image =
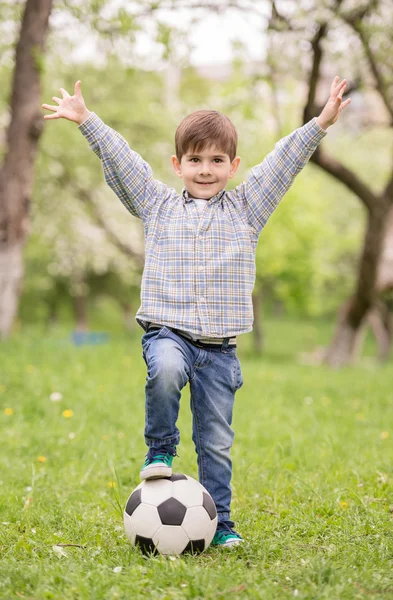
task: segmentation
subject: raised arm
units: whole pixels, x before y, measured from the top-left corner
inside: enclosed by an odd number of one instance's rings
[[[342,110],[350,103],[350,98],[342,103],[342,96],[345,89],[346,79],[339,83],[337,76],[332,83],[330,97],[321,114],[277,143],[273,151],[269,153],[261,163],[252,169],[249,178],[232,192],[236,195],[236,200],[242,204],[247,213],[248,221],[255,231],[259,233],[265,225],[268,219],[292,184],[297,174],[303,169],[325,135],[328,127],[336,122]]]
[[[131,149],[125,139],[118,133],[103,123],[99,117],[87,109],[81,90],[81,81],[76,81],[73,97],[61,87],[62,98],[53,97],[53,101],[58,105],[42,104],[43,108],[50,110],[54,114],[44,115],[45,120],[64,118],[78,124],[81,133],[85,136],[93,150],[102,161],[105,179],[108,184],[114,191],[125,206],[132,214],[146,221],[157,196],[163,194],[168,189],[163,184],[153,179],[151,168],[139,155]]]

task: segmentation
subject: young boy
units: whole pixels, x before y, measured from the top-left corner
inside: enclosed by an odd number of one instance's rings
[[[243,384],[240,364],[236,354],[236,336],[252,330],[253,315],[251,296],[255,280],[255,252],[259,235],[266,222],[326,133],[351,100],[341,101],[347,82],[336,77],[332,83],[330,97],[320,116],[281,140],[263,162],[252,170],[247,180],[231,191],[225,191],[228,180],[234,176],[241,160],[236,155],[237,133],[230,119],[215,111],[197,111],[184,119],[175,133],[176,153],[172,158],[173,168],[184,184],[182,195],[153,179],[150,167],[136,152],[132,151],[125,140],[86,108],[78,80],[72,97],[62,88],[62,98],[53,97],[57,105],[42,105],[53,112],[44,119],[64,118],[76,123],[102,162],[106,181],[129,211],[143,221],[145,233],[145,262],[137,320],[146,332],[142,338],[143,356],[147,365],[145,439],[149,450],[141,470],[141,479],[170,477],[180,435],[176,425],[182,388],[190,382],[193,439],[198,457],[199,479],[214,499],[218,514],[218,528],[212,543],[221,546],[233,546],[243,541],[230,518],[232,462],[229,455],[234,435],[231,426],[235,393]]]

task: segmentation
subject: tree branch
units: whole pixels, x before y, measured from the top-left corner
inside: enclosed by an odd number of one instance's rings
[[[342,183],[362,201],[368,211],[370,213],[378,200],[378,196],[375,195],[368,186],[359,179],[355,173],[346,167],[340,162],[321,150],[321,148],[317,148],[311,158],[311,160],[325,171],[333,176]]]
[[[365,31],[362,25],[362,21],[367,14],[371,9],[375,9],[378,4],[377,0],[372,0],[363,10],[356,10],[350,13],[341,15],[344,20],[358,35],[363,47],[372,73],[376,83],[376,87],[391,118],[390,126],[393,126],[393,104],[389,97],[388,87],[379,68],[376,60],[370,46],[370,40]],[[393,169],[383,194],[388,201],[393,202]]]
[[[310,159],[326,172],[333,176],[342,183],[362,201],[368,212],[371,212],[377,199],[369,187],[359,179],[355,173],[346,167],[339,161],[329,155],[318,148]],[[315,99],[318,82],[320,78],[320,72],[323,55],[322,41],[326,36],[328,29],[327,23],[321,23],[311,43],[313,54],[313,61],[308,80],[308,95],[303,114],[304,124],[316,115],[316,110]],[[339,8],[342,0],[338,0],[336,8]]]
[[[294,26],[283,14],[278,11],[275,0],[271,0],[271,15],[268,26],[268,30],[280,31],[280,32],[284,30],[293,32],[296,31],[302,31],[302,29]]]
[[[349,24],[358,35],[362,44],[371,70],[374,76],[376,84],[376,87],[380,95],[391,118],[391,125],[393,125],[393,105],[389,99],[388,88],[379,69],[376,61],[370,47],[369,41],[363,28],[359,14],[353,15],[343,15],[343,19]],[[362,12],[362,19],[366,13]]]
[[[323,51],[321,43],[327,32],[327,23],[321,23],[311,43],[313,54],[313,62],[308,81],[308,95],[306,104],[303,113],[303,121],[305,123],[315,116],[315,99],[317,86],[320,76],[320,69],[323,55]]]

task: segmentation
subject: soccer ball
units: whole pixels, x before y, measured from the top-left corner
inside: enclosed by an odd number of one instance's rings
[[[145,480],[133,491],[128,500],[124,512],[124,523],[126,534],[133,546],[139,546],[144,554],[157,553],[168,555],[176,555],[185,552],[202,552],[207,549],[211,542],[215,533],[217,524],[217,511],[213,500],[205,488],[196,480],[183,474],[174,474],[169,478]]]

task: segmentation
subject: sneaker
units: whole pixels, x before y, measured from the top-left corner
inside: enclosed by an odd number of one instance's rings
[[[235,525],[232,521],[226,521],[218,523],[216,532],[211,543],[212,546],[232,547],[238,545],[244,541],[242,537],[235,531],[231,528]]]
[[[172,462],[174,457],[177,456],[175,447],[171,446],[162,446],[158,447],[153,447],[149,448],[148,454],[140,472],[140,476],[142,480],[164,478],[172,476]]]

